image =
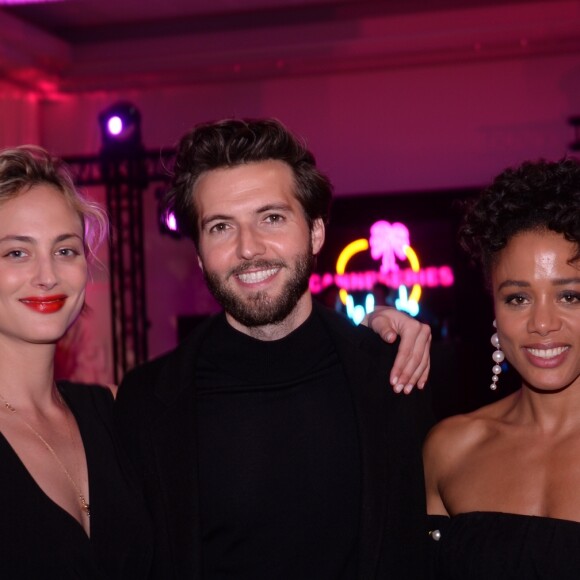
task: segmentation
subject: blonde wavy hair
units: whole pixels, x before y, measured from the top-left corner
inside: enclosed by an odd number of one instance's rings
[[[83,225],[85,251],[88,256],[95,259],[97,248],[108,235],[109,227],[109,221],[106,212],[98,203],[89,200],[76,188],[70,171],[62,160],[53,156],[44,149],[33,145],[25,145],[13,148],[0,150],[0,204],[13,198],[37,185],[47,184],[61,192],[66,200],[79,216]]]

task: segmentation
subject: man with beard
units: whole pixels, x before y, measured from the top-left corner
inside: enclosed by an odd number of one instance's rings
[[[381,578],[423,579],[425,546],[423,482],[416,394],[401,397],[386,386],[385,371],[393,366],[396,349],[365,328],[356,328],[336,313],[314,304],[307,285],[316,256],[323,246],[331,196],[331,183],[317,170],[312,154],[276,120],[228,120],[199,126],[182,138],[178,149],[173,186],[167,200],[182,229],[192,236],[208,286],[225,311],[200,326],[174,351],[129,373],[120,387],[118,399],[119,425],[138,472],[157,532],[153,574],[154,578],[279,580]],[[394,311],[386,312],[395,322],[377,321],[377,329],[390,339],[399,326],[408,349],[416,351],[414,360],[395,363],[394,390],[409,392],[413,381],[424,384],[428,363],[425,354],[430,335],[423,325]]]

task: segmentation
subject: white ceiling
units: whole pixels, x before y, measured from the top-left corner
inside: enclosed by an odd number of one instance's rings
[[[318,74],[347,70],[436,63],[477,58],[523,57],[540,53],[580,51],[580,0],[387,0],[166,0],[159,2],[140,0],[69,0],[6,5],[15,0],[0,0],[0,79],[5,85],[42,93],[88,91],[226,81],[293,75]]]

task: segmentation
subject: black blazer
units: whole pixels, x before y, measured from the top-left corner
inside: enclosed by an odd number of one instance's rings
[[[427,532],[421,452],[421,444],[427,424],[421,393],[415,392],[410,396],[394,394],[387,380],[397,349],[384,343],[374,332],[362,327],[356,328],[341,316],[327,309],[315,306],[334,340],[352,392],[359,434],[362,475],[362,491],[359,550],[359,579],[378,578],[421,580],[426,577]],[[216,318],[211,318],[198,327],[177,349],[130,372],[120,386],[116,407],[120,431],[142,480],[145,497],[155,525],[156,540],[152,578],[201,580],[201,563],[196,446],[195,363],[198,346],[207,328]]]

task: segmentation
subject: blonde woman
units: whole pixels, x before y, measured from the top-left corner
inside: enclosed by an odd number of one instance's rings
[[[113,397],[105,387],[55,382],[53,377],[55,345],[79,315],[84,305],[88,261],[97,243],[106,235],[107,221],[102,210],[79,195],[64,165],[40,148],[25,146],[0,152],[0,464],[0,475],[0,575],[4,578],[81,578],[134,579],[146,577],[149,564],[150,528],[139,498],[126,473],[111,424]]]

